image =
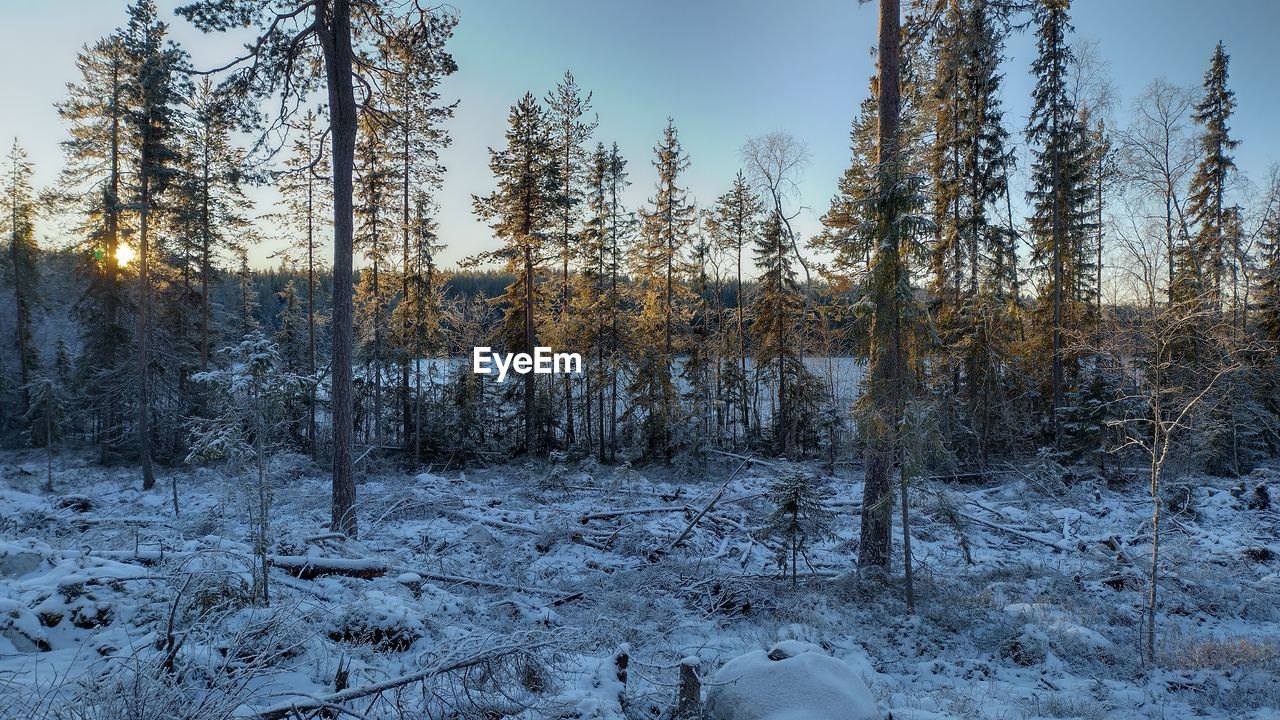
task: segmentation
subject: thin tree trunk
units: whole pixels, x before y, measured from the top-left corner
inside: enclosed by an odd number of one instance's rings
[[[402,233],[403,255],[401,293],[402,303],[410,303],[410,208],[409,204],[410,184],[410,127],[407,103],[402,120],[402,161]],[[404,359],[401,375],[401,440],[406,446],[409,442],[411,428],[410,387],[410,363],[418,363],[416,339],[412,342],[405,343],[413,348],[412,356]],[[402,323],[402,342],[407,341],[412,325],[409,314],[405,311]],[[417,461],[417,449],[415,444],[415,468]],[[423,300],[419,296],[418,303]]]
[[[307,299],[309,367],[308,426],[308,442],[313,459],[318,455],[316,424],[317,380],[316,376],[317,368],[315,307],[314,299],[315,289],[314,196],[314,180],[309,167],[307,183],[307,278],[308,288]],[[309,136],[308,141],[309,152],[311,147]]]
[[[210,319],[209,304],[209,289],[211,257],[210,176],[210,159],[206,139],[206,146],[202,164],[201,235],[201,326],[200,372],[208,372]]]
[[[155,484],[151,453],[149,398],[147,378],[149,361],[148,336],[148,319],[150,297],[149,278],[149,246],[150,160],[145,141],[141,164],[141,196],[139,224],[139,254],[137,341],[137,392],[138,414],[138,439],[144,491],[152,489]]]
[[[525,351],[531,354],[534,352],[535,335],[534,325],[533,284],[535,280],[532,247],[526,243],[524,247],[524,264],[525,282],[524,333]],[[524,390],[525,438],[526,452],[534,453],[535,405],[535,386],[533,373],[524,373]]]
[[[118,310],[116,302],[119,289],[119,264],[117,256],[119,248],[119,191],[120,119],[119,114],[121,87],[120,78],[120,63],[117,54],[119,46],[113,46],[112,71],[110,173],[105,205],[107,245],[103,266],[106,277],[103,310],[104,335],[108,354],[103,364],[109,369],[115,366],[115,348],[111,338]],[[105,463],[109,458],[111,443],[111,430],[115,425],[115,406],[108,400],[104,402],[103,425],[105,429],[100,454],[100,461]]]
[[[378,246],[378,211],[375,203],[372,221],[374,256],[372,266],[374,342],[373,346],[374,394],[374,408],[373,417],[374,442],[380,451],[384,444],[383,431],[383,405],[382,390],[383,376],[382,353],[383,340],[382,327],[383,311],[380,284],[380,262],[382,254]]]
[[[1145,650],[1148,662],[1154,663],[1154,645],[1158,576],[1160,514],[1161,504],[1159,494],[1159,486],[1160,464],[1153,456],[1151,475],[1151,494],[1153,506],[1152,521],[1152,546],[1146,614]]]

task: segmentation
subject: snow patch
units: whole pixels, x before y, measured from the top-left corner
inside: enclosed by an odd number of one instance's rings
[[[711,678],[706,707],[708,720],[881,720],[884,716],[870,690],[852,667],[823,653],[813,644],[788,639],[775,645],[768,651],[754,651],[730,660]]]

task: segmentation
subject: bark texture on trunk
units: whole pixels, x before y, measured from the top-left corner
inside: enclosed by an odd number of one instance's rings
[[[331,392],[333,432],[332,499],[332,530],[353,537],[357,535],[353,462],[353,443],[354,439],[352,383],[353,335],[352,267],[353,259],[353,189],[352,182],[357,120],[352,75],[353,56],[349,0],[334,0],[326,15],[322,6],[318,8],[321,41],[327,74],[333,160],[334,260],[333,312],[332,317],[333,339],[332,384]]]
[[[872,283],[880,290],[872,323],[871,353],[868,391],[875,416],[869,430],[861,521],[858,565],[862,567],[888,568],[891,542],[893,491],[891,479],[897,456],[897,422],[901,412],[902,340],[901,315],[895,291],[901,270],[897,234],[891,219],[882,216],[873,273]],[[900,111],[900,12],[898,0],[881,0],[878,57],[878,160],[882,181],[881,194],[888,197],[898,174],[899,154],[897,141]],[[888,203],[884,203],[884,211],[892,211]]]

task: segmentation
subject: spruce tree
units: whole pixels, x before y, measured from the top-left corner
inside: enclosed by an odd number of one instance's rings
[[[1007,373],[1011,363],[1016,319],[1016,237],[1000,218],[1000,206],[1006,199],[1013,160],[999,100],[1003,46],[997,12],[986,0],[958,0],[949,4],[942,26],[935,37],[937,68],[934,78],[935,138],[929,153],[935,185],[933,217],[937,236],[931,255],[931,295],[936,331],[945,350],[932,372],[940,392],[953,398],[950,415],[956,425],[957,444],[982,459],[1003,439],[1016,435],[1008,411],[1014,389]]]
[[[306,323],[298,290],[293,280],[289,279],[282,290],[278,293],[279,309],[276,315],[277,329],[272,339],[278,349],[281,370],[295,378],[309,380]],[[298,398],[291,393],[285,400],[285,405],[282,409],[285,421],[289,428],[292,445],[299,447],[308,446],[306,413],[298,407]]]
[[[1180,278],[1179,285],[1187,288],[1187,295],[1197,292],[1205,293],[1217,307],[1222,301],[1224,272],[1229,259],[1229,206],[1227,202],[1227,190],[1235,164],[1231,153],[1240,143],[1231,137],[1229,123],[1236,106],[1235,93],[1228,86],[1229,57],[1220,41],[1215,48],[1209,68],[1204,77],[1204,96],[1194,107],[1193,118],[1203,128],[1198,139],[1200,159],[1191,180],[1187,212],[1196,234],[1189,244],[1188,253],[1178,271]]]
[[[683,253],[689,243],[691,230],[696,220],[694,207],[681,183],[681,174],[687,170],[689,161],[680,144],[674,121],[669,118],[662,140],[654,149],[658,180],[648,208],[642,210],[639,236],[633,249],[632,274],[638,294],[638,315],[632,325],[636,347],[632,383],[628,389],[633,403],[627,411],[641,423],[646,456],[670,459],[676,448],[674,431],[680,420],[681,410],[674,376],[676,353],[686,327],[686,303],[690,294],[683,281],[688,268]]]
[[[588,382],[593,383],[598,457],[601,462],[617,459],[617,411],[619,399],[619,374],[624,352],[624,336],[621,318],[625,310],[624,259],[634,223],[621,203],[621,194],[628,185],[626,163],[615,142],[609,150],[599,142],[588,162],[587,185],[588,218],[583,228],[582,259],[582,281],[576,305],[586,317],[588,328],[583,337],[594,346],[596,368],[588,373]],[[588,391],[588,408],[592,398]]]
[[[780,542],[776,558],[778,566],[784,574],[789,564],[791,572],[791,583],[794,588],[798,583],[798,563],[802,557],[808,562],[805,552],[813,543],[834,537],[832,512],[823,503],[829,495],[812,475],[792,470],[770,484],[767,497],[773,509],[759,533],[760,537]]]
[[[446,348],[441,326],[443,319],[444,283],[435,258],[444,246],[439,241],[434,215],[436,207],[429,193],[421,189],[414,195],[410,243],[410,253],[406,258],[405,276],[409,278],[393,314],[394,324],[402,334],[398,341],[406,356],[406,366],[412,367],[412,387],[408,405],[404,406],[408,419],[404,427],[408,433],[405,440],[410,446],[413,467],[420,464],[423,453],[423,437],[434,438],[434,433],[424,433],[424,381],[422,377],[423,361],[427,360],[427,370],[431,374],[426,387],[427,392],[434,392],[436,364],[430,360]]]
[[[1025,136],[1032,147],[1031,188],[1026,195],[1033,208],[1030,225],[1033,238],[1031,268],[1039,280],[1039,295],[1034,312],[1033,327],[1046,329],[1049,337],[1037,339],[1038,346],[1051,357],[1049,379],[1049,420],[1055,445],[1063,441],[1058,415],[1066,405],[1067,383],[1078,375],[1078,353],[1071,351],[1078,334],[1090,321],[1093,306],[1092,259],[1087,241],[1091,222],[1087,206],[1093,195],[1088,174],[1089,147],[1067,88],[1068,73],[1074,60],[1067,39],[1072,30],[1068,15],[1068,3],[1063,0],[1042,0],[1035,13],[1038,54],[1032,66],[1037,82]]]
[[[456,104],[441,102],[440,83],[458,68],[445,46],[458,22],[455,14],[431,15],[423,26],[399,19],[394,31],[378,46],[384,75],[383,102],[388,121],[387,144],[394,166],[401,246],[399,299],[392,325],[393,345],[400,369],[400,425],[403,448],[412,449],[415,465],[420,456],[421,430],[415,426],[420,414],[415,403],[420,401],[418,389],[411,390],[411,369],[416,368],[422,348],[426,322],[437,322],[435,309],[426,309],[434,297],[433,230],[431,223],[433,197],[442,184],[445,170],[438,153],[451,142],[445,123],[452,118]]]
[[[368,112],[362,120],[357,148],[354,205],[356,223],[355,245],[363,254],[369,265],[360,275],[360,285],[356,290],[358,348],[367,368],[366,380],[373,388],[372,430],[374,444],[381,449],[385,444],[383,435],[384,421],[383,394],[385,345],[387,324],[386,316],[390,303],[390,290],[383,276],[390,266],[393,229],[393,201],[396,195],[394,169],[389,160],[386,139],[388,129],[381,114]]]
[[[693,299],[690,321],[689,340],[680,372],[686,390],[684,396],[689,410],[686,439],[686,444],[704,461],[708,450],[718,443],[719,426],[716,420],[716,372],[720,365],[715,317],[712,306],[712,266],[715,247],[709,235],[696,227],[689,246],[690,291]]]
[[[3,210],[0,225],[8,239],[8,281],[12,289],[15,320],[15,335],[18,364],[18,385],[21,389],[22,397],[18,411],[19,415],[29,412],[33,401],[29,386],[33,381],[40,364],[40,356],[33,335],[34,315],[39,304],[40,252],[35,235],[36,201],[31,181],[33,168],[25,152],[15,139],[5,160],[4,175],[0,177],[0,184],[3,194],[0,206]]]
[[[542,300],[538,280],[559,203],[560,182],[553,144],[544,110],[530,92],[511,107],[505,147],[501,150],[490,149],[490,167],[497,185],[495,191],[485,197],[473,196],[475,215],[489,222],[494,234],[506,243],[503,248],[476,258],[503,261],[514,280],[494,302],[505,308],[500,341],[508,353],[532,353],[537,344],[536,319]],[[545,442],[539,442],[536,433],[541,424],[537,409],[535,374],[523,374],[523,451],[529,454],[545,450]]]
[[[752,334],[756,364],[766,381],[776,387],[771,424],[770,449],[774,454],[789,456],[806,435],[812,435],[813,427],[804,428],[804,415],[812,416],[803,406],[804,391],[819,381],[805,367],[798,338],[805,308],[804,293],[797,280],[791,246],[785,235],[779,214],[775,211],[768,214],[755,247],[755,262],[759,277],[759,290],[752,303]]]
[[[589,363],[585,376],[584,407],[588,438],[595,437],[598,459],[602,462],[612,458],[617,449],[609,438],[616,434],[617,374],[621,347],[618,317],[624,310],[620,281],[624,243],[630,232],[630,218],[621,206],[620,193],[627,186],[625,163],[615,142],[611,149],[599,142],[587,161],[585,189],[587,218],[583,225],[580,258],[581,270],[571,306],[580,319],[582,328],[580,340],[587,357],[595,357],[595,363]]]

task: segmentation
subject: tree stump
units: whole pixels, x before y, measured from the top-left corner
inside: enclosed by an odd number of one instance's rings
[[[701,682],[698,672],[701,662],[695,657],[689,657],[681,660],[676,709],[672,720],[697,720],[702,717],[701,688]]]

